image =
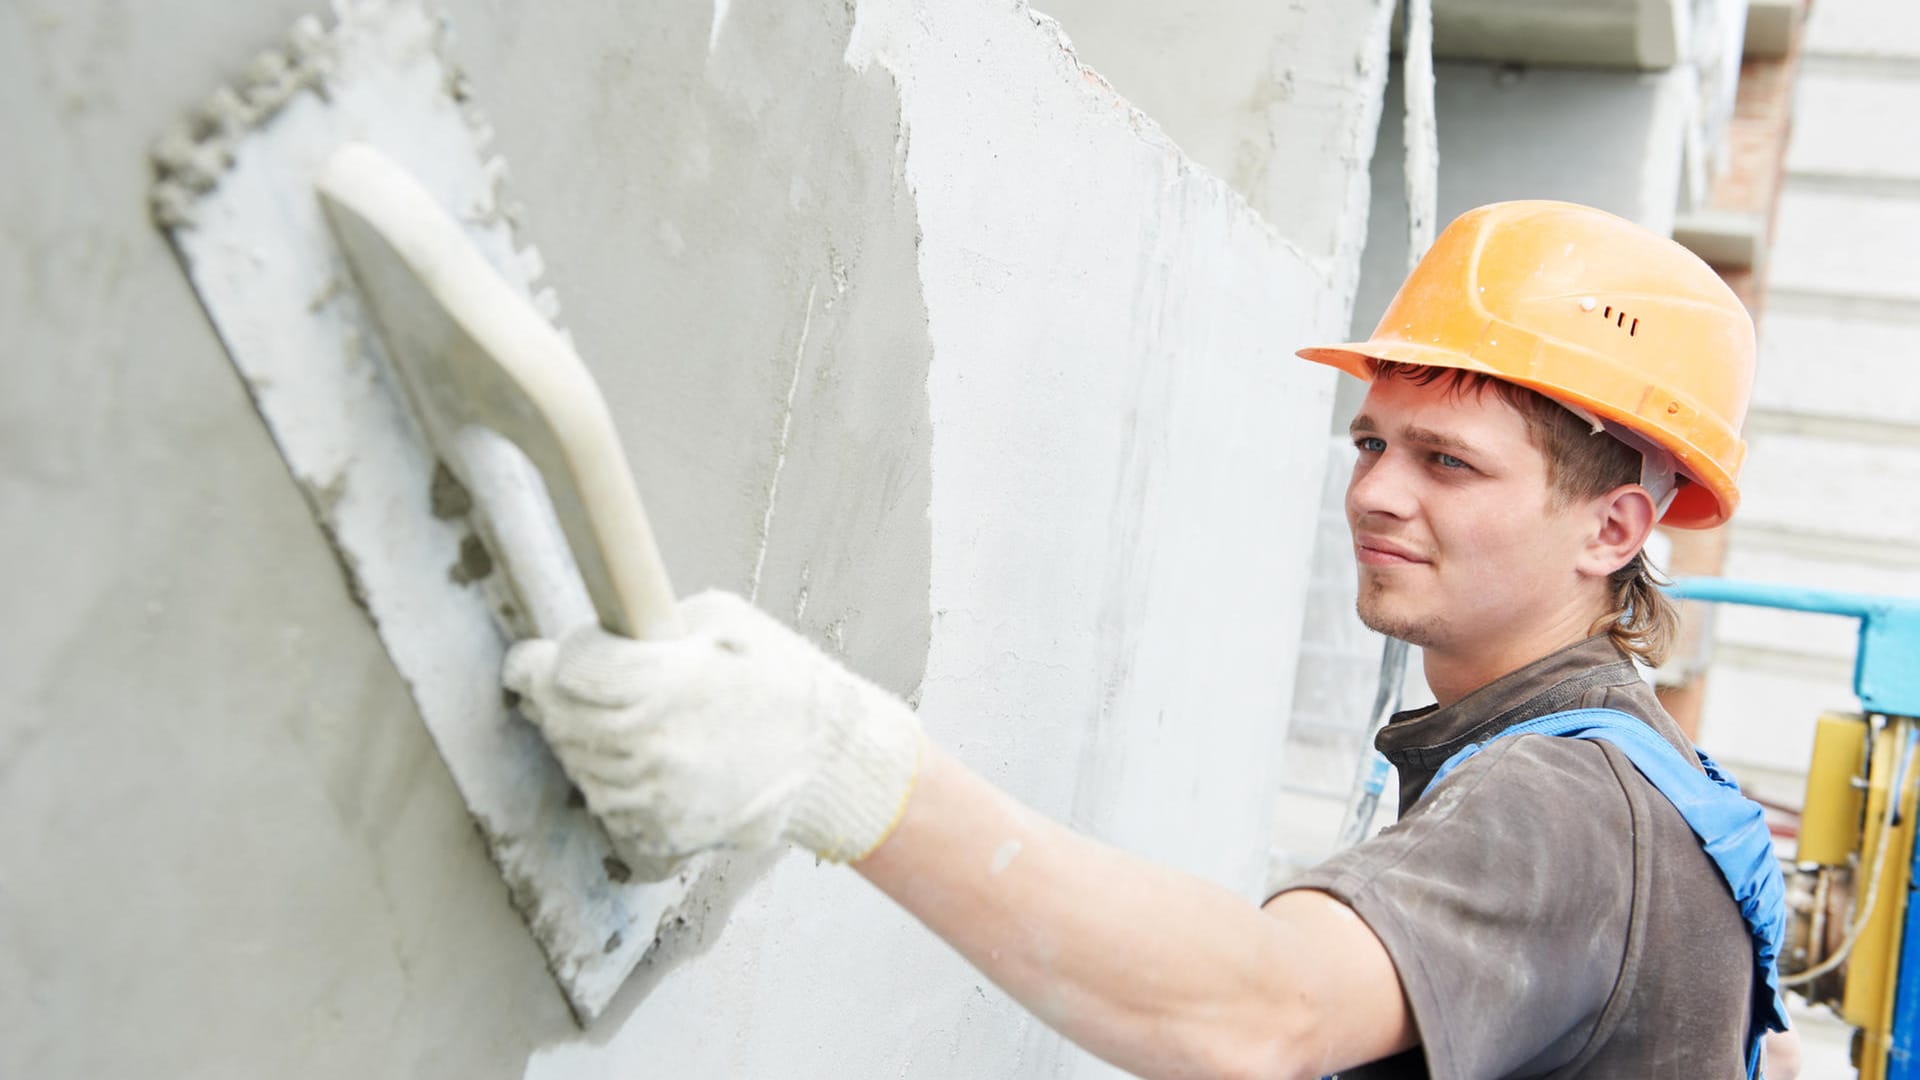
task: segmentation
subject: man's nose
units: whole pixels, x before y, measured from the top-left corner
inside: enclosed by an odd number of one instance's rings
[[[1409,464],[1402,455],[1389,450],[1369,459],[1363,458],[1357,462],[1349,481],[1345,500],[1349,522],[1356,522],[1369,515],[1378,514],[1396,518],[1410,518],[1417,503]]]

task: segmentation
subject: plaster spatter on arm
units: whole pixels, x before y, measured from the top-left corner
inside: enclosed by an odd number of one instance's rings
[[[835,663],[799,635],[731,593],[709,592],[687,599],[679,608],[687,636],[672,641],[640,642],[587,626],[561,641],[523,641],[508,655],[504,676],[595,813],[618,841],[647,856],[678,856],[718,847],[755,848],[789,841],[833,862],[860,858],[880,843],[899,820],[919,767],[922,739],[919,723],[906,703]]]

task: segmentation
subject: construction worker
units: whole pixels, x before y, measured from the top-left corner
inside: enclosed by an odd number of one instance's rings
[[[1352,429],[1358,456],[1345,501],[1358,565],[1360,617],[1371,627],[1419,646],[1437,705],[1394,717],[1377,744],[1399,768],[1402,814],[1396,827],[1335,856],[1259,907],[1224,889],[1114,850],[1034,814],[925,740],[912,710],[735,596],[708,592],[684,602],[685,639],[643,644],[594,629],[514,648],[505,675],[607,828],[638,850],[661,855],[789,842],[854,867],[1043,1020],[1092,1052],[1141,1076],[1725,1077],[1751,1075],[1762,1030],[1784,1026],[1773,985],[1779,879],[1754,810],[1713,780],[1633,666],[1662,656],[1674,624],[1642,551],[1654,523],[1710,527],[1733,512],[1755,343],[1749,316],[1713,271],[1671,241],[1595,209],[1532,201],[1484,207],[1455,220],[1408,279],[1369,341],[1300,353],[1371,382]]]

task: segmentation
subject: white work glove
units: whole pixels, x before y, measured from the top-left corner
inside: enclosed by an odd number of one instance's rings
[[[717,847],[756,848],[788,840],[834,862],[860,859],[877,847],[898,822],[918,771],[922,735],[915,713],[900,699],[849,671],[788,628],[731,593],[705,592],[679,604],[685,638],[642,642],[588,626],[557,642],[533,639],[515,644],[506,658],[502,682],[521,697],[521,709],[541,729],[564,769],[617,842],[642,855],[671,858]]]

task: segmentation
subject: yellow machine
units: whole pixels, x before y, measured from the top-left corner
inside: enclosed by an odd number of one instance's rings
[[[1787,884],[1788,935],[1781,957],[1781,984],[1815,1003],[1828,1005],[1856,1028],[1853,1057],[1862,1080],[1920,1080],[1920,905],[1911,901],[1916,881],[1915,818],[1920,798],[1920,602],[1799,589],[1720,579],[1689,579],[1671,589],[1677,597],[1854,616],[1862,621],[1853,684],[1862,712],[1825,714],[1818,719],[1794,863],[1782,867]]]

